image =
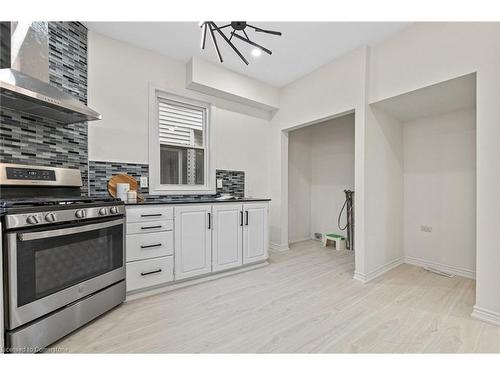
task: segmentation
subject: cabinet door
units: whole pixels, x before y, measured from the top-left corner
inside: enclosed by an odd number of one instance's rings
[[[174,274],[176,280],[197,276],[211,272],[211,230],[212,214],[210,205],[199,205],[197,206],[181,206],[175,207],[174,239],[175,245],[174,251],[175,263],[175,269]]]
[[[243,204],[244,217],[243,236],[243,264],[247,264],[264,260],[268,258],[268,204],[266,203]]]
[[[219,271],[237,267],[242,265],[242,259],[243,253],[242,248],[243,244],[242,239],[243,233],[242,228],[243,224],[242,219],[243,209],[241,204],[223,204],[212,206],[213,217],[212,242],[212,271]]]

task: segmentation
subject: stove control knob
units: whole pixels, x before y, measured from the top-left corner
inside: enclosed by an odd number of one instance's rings
[[[80,209],[75,212],[75,217],[80,218],[78,219],[85,218],[86,214],[85,210],[81,209]]]
[[[48,222],[54,222],[56,221],[56,217],[54,213],[49,213],[45,216],[45,220]]]
[[[31,215],[27,217],[26,222],[29,224],[38,224],[39,222],[38,217],[34,215]]]
[[[118,208],[116,207],[111,207],[110,209],[110,213],[113,214],[117,214],[118,212]]]
[[[108,213],[108,211],[106,207],[103,207],[99,209],[99,215],[102,216],[107,215]]]

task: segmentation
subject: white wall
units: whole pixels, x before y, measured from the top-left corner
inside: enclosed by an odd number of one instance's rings
[[[346,236],[346,231],[340,231],[337,224],[338,215],[345,200],[344,188],[354,190],[354,153],[355,139],[354,114],[334,119],[321,124],[311,126],[311,201],[311,233],[342,233]],[[346,219],[345,210],[340,223],[344,226]]]
[[[148,164],[148,114],[149,87],[150,83],[182,95],[213,103],[217,108],[215,115],[215,168],[244,170],[246,174],[246,193],[250,195],[268,197],[268,181],[269,171],[267,158],[268,146],[269,114],[240,104],[202,94],[186,89],[186,67],[184,63],[89,31],[88,58],[88,104],[103,115],[101,122],[89,123],[89,160],[137,163]]]
[[[403,137],[402,126],[400,122],[386,113],[370,106],[367,109],[364,180],[366,197],[365,202],[365,272],[355,271],[355,277],[360,280],[369,280],[389,268],[402,261],[403,253]]]
[[[251,116],[218,108],[216,116],[215,151],[215,164],[217,169],[240,170],[245,171],[245,192],[246,196],[260,197],[269,197],[268,175],[269,171],[269,152],[268,145],[269,121]]]
[[[305,127],[289,133],[289,172],[288,177],[289,195],[289,240],[291,243],[307,239],[311,237],[311,156],[312,149],[311,138],[311,127]]]
[[[476,155],[475,141],[476,114],[474,109],[465,109],[441,115],[418,119],[403,123],[404,164],[404,240],[405,256],[422,263],[437,264],[451,270],[455,269],[465,275],[474,275],[476,263]],[[432,227],[432,232],[421,232],[421,225]]]
[[[294,242],[312,237],[314,233],[347,233],[338,229],[337,222],[339,212],[345,200],[344,189],[354,189],[354,113],[289,132],[289,182],[289,234],[290,242]],[[345,212],[340,223],[345,224]]]

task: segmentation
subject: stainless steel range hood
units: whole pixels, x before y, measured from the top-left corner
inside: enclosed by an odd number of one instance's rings
[[[1,60],[0,69],[0,107],[4,107],[54,120],[61,123],[68,124],[102,119],[100,114],[86,106],[76,98],[49,84],[48,45],[48,22],[36,22],[25,24],[21,22],[0,22],[0,29],[1,44],[0,53]]]

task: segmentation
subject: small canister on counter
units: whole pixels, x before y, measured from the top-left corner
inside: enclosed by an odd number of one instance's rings
[[[137,191],[135,190],[129,190],[127,193],[127,203],[137,203]]]
[[[123,201],[127,201],[127,192],[129,191],[130,187],[131,186],[127,183],[118,183],[116,186],[116,196]]]

